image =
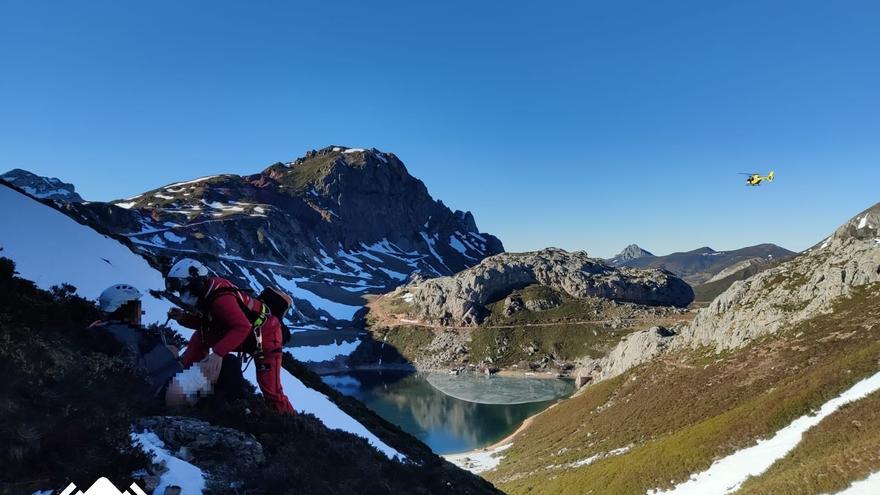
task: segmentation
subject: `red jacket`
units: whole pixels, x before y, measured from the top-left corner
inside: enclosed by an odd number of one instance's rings
[[[192,336],[183,357],[183,366],[187,367],[205,358],[210,350],[222,357],[231,352],[254,352],[256,343],[252,335],[252,324],[240,306],[235,293],[225,293],[213,298],[212,293],[217,289],[223,287],[236,287],[229,281],[219,277],[211,277],[208,282],[208,290],[202,300],[210,301],[210,307],[202,308],[206,318],[200,318],[195,315],[179,320],[180,325],[197,330]],[[273,330],[268,326],[280,324],[276,318],[270,317],[263,326],[265,332]]]
[[[178,321],[183,325],[196,330],[191,338],[183,358],[183,364],[185,368],[205,358],[211,348],[221,357],[233,351],[242,351],[252,354],[256,352],[256,341],[253,336],[252,325],[239,303],[239,295],[233,292],[225,292],[218,295],[214,293],[218,288],[235,286],[224,278],[214,277],[208,280],[208,290],[202,300],[209,302],[209,307],[202,307],[203,316],[186,318]],[[282,381],[282,341],[280,321],[271,315],[262,325],[263,353],[254,357],[257,384],[270,407],[281,413],[295,413],[294,409],[283,390]]]

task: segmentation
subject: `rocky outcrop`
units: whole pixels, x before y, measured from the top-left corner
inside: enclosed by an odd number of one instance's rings
[[[506,253],[485,259],[480,264],[450,277],[443,277],[410,283],[391,296],[403,298],[413,306],[413,313],[423,320],[445,324],[478,325],[488,313],[486,305],[506,297],[514,290],[535,284],[545,286],[575,298],[595,297],[647,305],[685,306],[693,300],[693,290],[684,282],[666,271],[654,269],[647,270],[611,267],[583,252],[570,253],[560,249],[550,248],[541,251],[525,253]],[[514,312],[521,303],[512,301],[507,306]],[[534,305],[551,307],[551,302]]]
[[[75,187],[71,184],[63,182],[57,178],[50,178],[37,175],[25,170],[19,169],[14,169],[0,175],[0,179],[4,180],[24,191],[28,194],[39,199],[45,199],[63,202],[71,202],[78,203],[83,201],[83,198],[75,191]]]
[[[750,269],[756,272],[764,268],[771,266],[774,262],[765,258],[759,258],[750,258],[734,264],[722,270],[706,281],[707,284],[715,282],[736,274],[745,270],[749,270]]]
[[[652,328],[635,332],[623,338],[612,350],[609,354],[599,359],[587,358],[582,359],[576,366],[575,380],[577,387],[615,377],[631,368],[648,361],[664,352],[672,342],[675,335],[674,331],[663,327],[652,327]]]
[[[764,271],[746,280],[734,282],[732,286],[713,301],[710,306],[699,311],[693,321],[676,341],[677,346],[706,346],[721,350],[738,347],[759,336],[777,331],[781,328],[830,310],[833,300],[850,293],[854,287],[880,281],[880,202],[842,225],[833,235],[794,259]]]
[[[584,359],[575,372],[581,384],[603,380],[615,376],[668,350],[707,347],[719,351],[741,347],[754,339],[832,310],[833,303],[851,293],[855,287],[880,282],[880,202],[849,220],[823,241],[794,258],[744,280],[735,282],[706,308],[700,309],[691,323],[677,327],[674,334],[650,330],[634,333],[620,343],[603,359]]]
[[[561,305],[561,301],[557,294],[551,293],[540,297],[535,297],[523,299],[522,294],[512,294],[506,297],[504,301],[502,310],[505,316],[510,316],[524,310],[535,312],[545,311]]]

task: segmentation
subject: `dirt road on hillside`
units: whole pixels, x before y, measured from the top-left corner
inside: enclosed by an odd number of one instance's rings
[[[371,319],[376,322],[372,326],[380,327],[415,326],[436,329],[461,330],[472,330],[476,328],[510,329],[528,327],[549,327],[561,325],[577,325],[600,324],[616,322],[625,324],[640,323],[650,323],[656,325],[670,325],[684,321],[690,321],[695,316],[692,312],[676,315],[633,318],[614,318],[579,320],[572,321],[564,320],[551,322],[493,325],[458,326],[452,325],[441,325],[408,318],[403,315],[389,313],[380,302],[386,296],[370,297],[367,305]]]

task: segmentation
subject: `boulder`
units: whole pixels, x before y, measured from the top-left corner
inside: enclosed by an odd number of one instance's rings
[[[171,454],[197,466],[206,474],[208,486],[220,493],[227,491],[231,483],[241,479],[241,473],[265,463],[265,457],[262,446],[253,436],[230,428],[215,426],[195,418],[174,416],[156,416],[141,418],[134,427],[138,431],[149,430],[158,436]]]

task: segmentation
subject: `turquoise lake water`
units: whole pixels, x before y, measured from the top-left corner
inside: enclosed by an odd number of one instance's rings
[[[467,451],[497,442],[514,431],[528,417],[539,412],[574,390],[573,383],[569,380],[528,378],[488,377],[480,375],[466,375],[456,376],[440,374],[433,375],[390,371],[356,371],[343,374],[328,375],[321,378],[326,383],[342,393],[356,398],[382,417],[423,441],[437,454],[447,454]]]

